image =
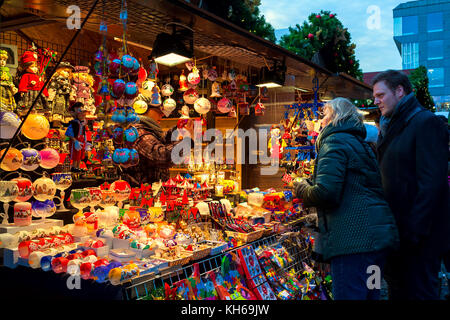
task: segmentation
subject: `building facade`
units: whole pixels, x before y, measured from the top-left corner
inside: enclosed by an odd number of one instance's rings
[[[393,9],[394,27],[394,40],[402,58],[402,69],[414,69],[422,65],[426,67],[428,71],[429,83],[429,90],[435,102],[437,111],[441,111],[448,110],[450,105],[450,1],[440,0],[421,0],[402,3]]]

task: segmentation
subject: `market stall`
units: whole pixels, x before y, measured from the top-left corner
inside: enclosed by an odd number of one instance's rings
[[[2,82],[0,199],[4,204],[0,229],[0,243],[3,259],[3,277],[7,277],[11,286],[31,292],[29,279],[52,282],[48,295],[78,295],[68,287],[79,284],[85,297],[136,299],[259,300],[329,299],[329,277],[310,257],[314,237],[309,229],[311,214],[286,186],[291,180],[309,176],[313,172],[314,140],[320,128],[319,112],[323,100],[335,95],[350,95],[354,98],[365,98],[370,94],[367,86],[345,75],[336,75],[183,1],[79,1],[83,22],[79,30],[64,30],[64,40],[54,36],[66,26],[65,9],[69,2],[56,0],[39,7],[6,5],[1,14],[10,18],[2,21],[1,48],[11,48],[1,53],[9,63],[9,54],[17,62],[2,70],[8,81]],[[214,146],[214,156],[197,159],[195,153],[183,154],[184,160],[170,167],[170,178],[149,183],[135,184],[122,177],[123,170],[138,165],[140,155],[133,147],[138,135],[135,126],[150,106],[160,108],[165,115],[160,124],[164,132],[176,127],[181,133],[190,119],[198,125],[201,151],[210,144],[204,137],[207,130],[225,138]],[[259,146],[257,151],[268,151],[269,165],[283,169],[270,177],[254,174],[252,165],[238,160],[254,151],[231,133],[259,125],[269,132],[268,145]],[[179,42],[188,58],[176,62],[160,59],[175,42]],[[268,80],[279,82],[280,89],[268,89]],[[231,150],[234,157],[218,156],[226,153]],[[80,112],[86,116],[77,122]],[[300,87],[306,94],[298,96]]]

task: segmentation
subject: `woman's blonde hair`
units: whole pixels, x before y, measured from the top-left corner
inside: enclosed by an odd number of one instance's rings
[[[339,97],[325,103],[325,106],[330,106],[333,111],[333,116],[330,122],[335,126],[339,124],[343,121],[353,119],[360,123],[364,122],[363,121],[363,115],[350,100],[345,98]]]

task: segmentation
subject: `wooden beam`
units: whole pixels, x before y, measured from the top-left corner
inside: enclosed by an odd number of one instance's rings
[[[49,20],[45,20],[37,16],[32,15],[28,15],[24,16],[20,15],[22,16],[13,17],[9,19],[5,20],[3,18],[0,24],[0,30],[2,30],[2,32],[9,31],[15,31],[21,29],[35,26],[45,24],[53,23],[55,21]]]

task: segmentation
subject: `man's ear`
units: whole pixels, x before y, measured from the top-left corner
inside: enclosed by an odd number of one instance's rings
[[[400,99],[404,97],[405,96],[406,96],[405,90],[404,90],[403,86],[400,85],[396,87],[395,93],[396,97]]]

